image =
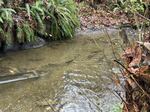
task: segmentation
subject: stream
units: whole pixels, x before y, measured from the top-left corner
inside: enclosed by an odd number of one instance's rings
[[[122,101],[114,95],[112,91],[115,87],[111,79],[112,75],[112,70],[114,57],[111,45],[107,37],[104,32],[100,30],[100,31],[91,32],[77,33],[74,39],[69,40],[52,42],[40,48],[34,49],[25,50],[13,52],[8,52],[5,57],[0,60],[0,67],[1,65],[0,75],[13,75],[17,73],[35,71],[41,77],[34,79],[32,79],[21,81],[5,84],[0,84],[0,112],[113,112],[114,107],[116,107]],[[120,51],[120,38],[118,35],[118,31],[114,29],[107,29],[113,43],[114,41],[114,46],[117,51]]]

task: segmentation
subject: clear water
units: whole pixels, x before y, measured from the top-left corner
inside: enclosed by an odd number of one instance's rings
[[[112,112],[113,106],[121,101],[113,95],[112,91],[109,91],[114,87],[110,79],[111,75],[112,75],[110,71],[113,66],[112,61],[114,58],[111,45],[106,36],[102,31],[97,31],[93,33],[91,32],[82,33],[78,33],[74,39],[65,41],[53,42],[41,48],[7,53],[7,56],[0,60],[1,70],[0,76],[8,73],[12,73],[12,75],[18,72],[29,71],[36,71],[40,76],[40,78],[32,80],[21,81],[4,85],[0,85],[0,111],[5,112],[102,112]],[[109,32],[113,42],[116,50],[119,50],[119,43],[118,32],[115,30],[110,30]],[[110,89],[107,87],[111,87]]]

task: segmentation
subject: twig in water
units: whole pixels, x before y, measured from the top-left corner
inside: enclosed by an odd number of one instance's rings
[[[96,46],[100,49],[100,47],[94,38],[92,38]]]
[[[123,67],[129,74],[134,74],[130,72],[122,63],[117,60],[114,60],[114,61]]]
[[[126,105],[129,104],[122,98],[122,96],[116,91],[113,92],[113,93],[116,96],[116,94],[117,94],[118,97],[122,100],[122,102]],[[114,93],[114,92],[116,92]],[[117,93],[115,94],[115,93]]]
[[[110,36],[107,31],[107,29],[103,27],[103,30],[106,35],[108,38],[111,44],[111,48],[114,56],[117,61],[117,56],[116,56],[114,48],[113,43]]]
[[[49,107],[50,105],[51,110],[54,112],[56,112],[54,108],[52,106],[45,98],[42,94],[41,97],[45,100],[48,105]],[[50,112],[51,112],[51,111],[50,110]]]

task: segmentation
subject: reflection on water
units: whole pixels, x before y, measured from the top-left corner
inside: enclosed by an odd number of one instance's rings
[[[6,112],[69,112],[111,112],[112,108],[116,103],[120,102],[112,93],[108,88],[108,86],[113,87],[110,79],[111,75],[110,71],[112,66],[111,60],[114,58],[112,53],[111,46],[102,32],[97,32],[95,33],[78,34],[76,38],[72,40],[57,42],[53,42],[48,45],[41,48],[9,53],[4,59],[0,61],[0,65],[6,68],[15,68],[19,71],[26,71],[35,70],[41,77],[35,80],[29,80],[12,83],[10,84],[0,85],[0,110]],[[117,35],[117,31],[112,30],[111,34],[113,38],[112,39],[117,46],[118,41],[118,37],[113,35]],[[116,49],[118,49],[120,47],[116,46]]]

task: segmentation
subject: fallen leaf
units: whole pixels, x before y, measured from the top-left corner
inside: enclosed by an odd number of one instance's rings
[[[121,82],[120,84],[120,80],[118,76],[119,75],[114,74],[116,75],[113,75],[113,80],[116,86],[120,86]]]
[[[140,47],[141,46],[136,46],[135,49],[135,53],[133,59],[129,65],[129,67],[138,66],[139,66],[139,65],[141,61],[142,55],[142,51]]]
[[[123,53],[121,57],[123,58],[121,59],[124,59],[128,66],[130,64],[133,59],[135,52],[133,48],[127,48],[124,53]]]

